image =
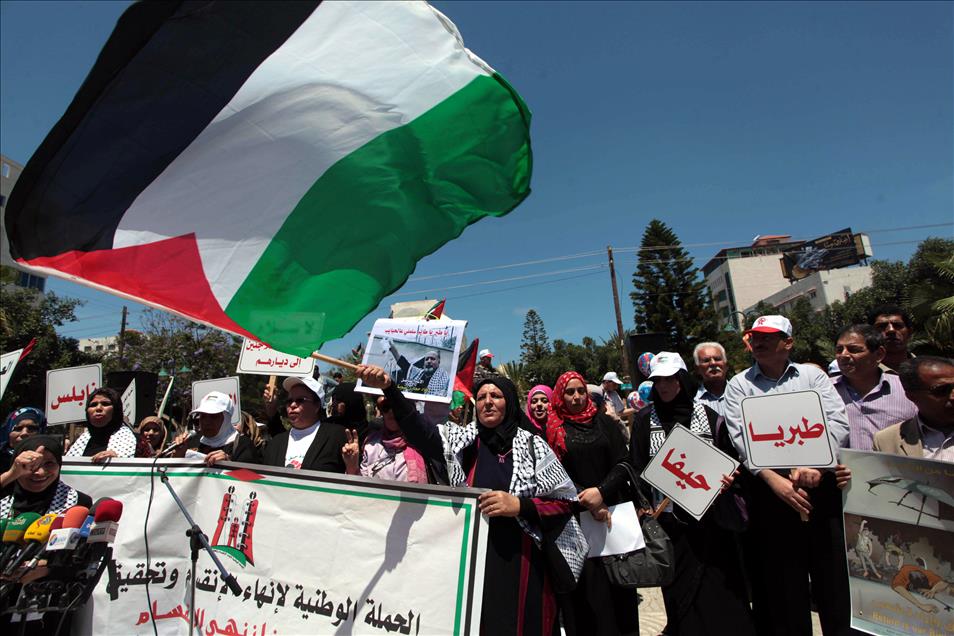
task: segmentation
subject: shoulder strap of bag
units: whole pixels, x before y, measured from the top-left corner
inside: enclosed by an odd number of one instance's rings
[[[650,503],[649,503],[639,487],[639,480],[633,467],[628,462],[619,462],[618,465],[624,468],[628,475],[632,491],[634,492],[638,503],[641,509],[651,509]]]

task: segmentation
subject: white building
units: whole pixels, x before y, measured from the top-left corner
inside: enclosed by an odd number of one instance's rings
[[[110,353],[118,351],[118,336],[105,336],[107,337],[87,338],[79,339],[79,350],[86,353],[101,354]]]
[[[762,299],[766,303],[773,306],[780,312],[785,312],[791,309],[798,300],[804,298],[808,300],[815,311],[819,311],[836,301],[845,301],[852,294],[872,284],[872,268],[866,265],[857,267],[814,272],[810,275],[789,285],[784,289]],[[742,311],[747,314],[752,313],[757,302]]]

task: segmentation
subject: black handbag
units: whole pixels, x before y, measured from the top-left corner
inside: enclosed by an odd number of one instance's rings
[[[610,582],[614,585],[626,588],[653,587],[665,586],[671,583],[674,577],[674,550],[672,542],[654,515],[645,514],[639,519],[646,546],[642,549],[623,554],[600,557],[604,569]],[[633,469],[628,463],[618,464],[627,470],[634,495],[634,506],[637,502],[640,509],[650,509],[650,505],[638,487],[638,480]]]

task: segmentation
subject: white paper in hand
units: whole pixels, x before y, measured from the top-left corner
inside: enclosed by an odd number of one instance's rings
[[[629,502],[608,507],[612,517],[612,530],[603,522],[595,520],[589,512],[583,512],[580,516],[581,527],[589,545],[589,557],[623,554],[644,548],[645,542],[634,504]]]

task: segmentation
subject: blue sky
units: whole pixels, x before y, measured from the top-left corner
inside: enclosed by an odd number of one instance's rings
[[[876,258],[906,259],[925,236],[954,236],[954,3],[761,3],[437,2],[437,6],[457,24],[468,46],[512,82],[533,111],[534,172],[530,199],[505,218],[484,220],[420,263],[411,280],[341,340],[327,343],[321,351],[335,356],[364,341],[374,317],[383,317],[392,301],[447,296],[447,313],[470,321],[468,331],[505,360],[517,358],[525,311],[533,307],[542,315],[551,338],[607,337],[616,329],[604,248],[615,248],[624,327],[632,327],[631,277],[642,232],[650,218],[660,218],[672,227],[700,266],[723,247],[746,244],[757,234],[787,234],[807,239],[847,226],[870,233]],[[0,152],[24,164],[69,103],[126,4],[119,2],[0,2]],[[87,300],[79,321],[60,330],[75,338],[115,334],[123,300],[51,278],[48,289]],[[129,302],[134,328],[142,308]],[[548,262],[504,268],[497,267],[540,260]],[[467,274],[441,275],[483,268],[497,268]],[[899,229],[939,224],[943,227]]]

